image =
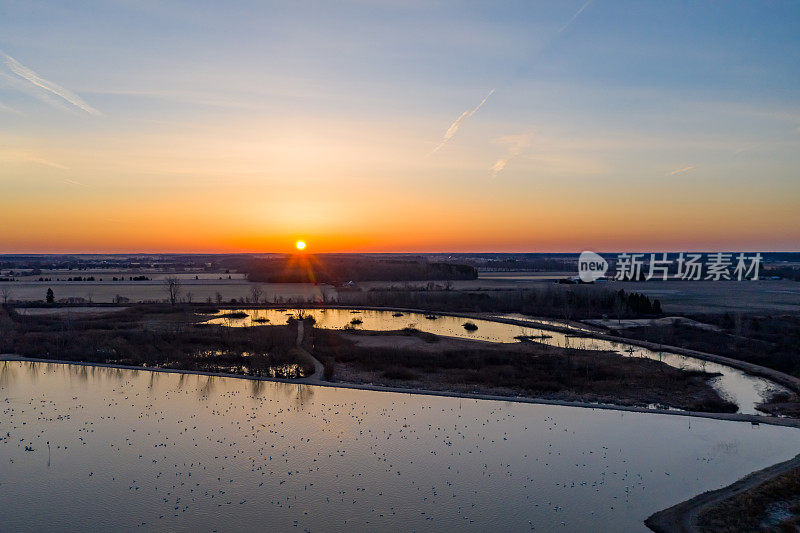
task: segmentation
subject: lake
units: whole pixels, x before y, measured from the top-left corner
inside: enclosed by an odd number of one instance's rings
[[[208,376],[49,363],[0,362],[0,506],[4,530],[221,530],[438,530],[646,531],[642,521],[650,514],[704,491],[727,485],[750,472],[790,458],[800,451],[800,431],[791,428],[678,416],[321,387]]]

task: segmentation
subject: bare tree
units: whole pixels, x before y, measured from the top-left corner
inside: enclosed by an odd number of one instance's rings
[[[181,291],[181,282],[179,278],[175,276],[171,276],[164,279],[164,287],[168,294],[169,300],[171,305],[175,305],[180,295]]]
[[[0,288],[0,296],[2,299],[3,305],[6,306],[10,300],[11,298],[12,293],[10,287],[6,286],[2,286],[2,288]]]
[[[187,291],[186,294],[185,299],[186,297],[186,302],[190,304],[192,303],[193,299],[194,296],[192,292]]]
[[[263,294],[263,291],[260,285],[256,284],[251,286],[250,290],[252,303],[257,304],[261,301],[261,298]]]
[[[220,292],[216,292],[215,295],[215,299],[217,304],[219,305],[222,303],[223,297],[221,293]]]

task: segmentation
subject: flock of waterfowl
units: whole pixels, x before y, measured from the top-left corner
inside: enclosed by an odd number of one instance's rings
[[[55,521],[72,527],[245,529],[264,528],[316,530],[457,528],[470,530],[584,528],[600,523],[618,530],[635,530],[648,513],[796,453],[796,430],[727,422],[657,415],[326,388],[184,374],[159,373],[56,364],[0,362],[0,415],[3,421],[0,439],[0,493],[6,525],[33,529]],[[49,502],[33,514],[25,501]]]

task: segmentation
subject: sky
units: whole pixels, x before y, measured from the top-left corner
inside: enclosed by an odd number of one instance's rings
[[[452,2],[415,0],[310,2],[117,0],[61,2],[5,0],[0,3],[0,253],[283,252],[303,238],[311,252],[772,251],[800,248],[800,2],[685,2],[589,0]]]

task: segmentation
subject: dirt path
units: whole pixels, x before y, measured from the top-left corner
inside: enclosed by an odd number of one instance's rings
[[[746,491],[782,474],[800,466],[800,454],[789,460],[752,473],[726,487],[713,491],[706,492],[667,509],[657,512],[646,519],[645,524],[652,530],[658,533],[670,533],[674,532],[691,533],[700,531],[696,524],[697,518],[702,511],[722,501]]]
[[[313,374],[304,378],[304,382],[308,384],[317,384],[323,380],[324,367],[320,361],[304,348],[302,344],[304,339],[304,321],[298,320],[296,344],[297,348],[311,359],[314,365],[315,370]]]

